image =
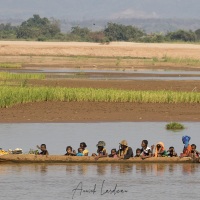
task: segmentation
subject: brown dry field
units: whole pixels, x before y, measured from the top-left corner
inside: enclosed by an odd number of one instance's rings
[[[112,121],[196,121],[200,122],[200,104],[167,104],[123,103],[77,102],[42,102],[38,103],[29,103],[21,105],[16,105],[10,108],[0,108],[0,122],[4,123],[23,122],[89,122]],[[27,64],[31,68],[40,65],[58,67],[74,67],[80,64],[83,60],[76,60],[77,63],[73,60],[69,62],[64,59],[64,56],[85,56],[102,57],[107,57],[124,56],[149,58],[156,57],[160,58],[165,55],[173,57],[200,59],[200,45],[188,44],[144,44],[119,42],[106,45],[90,43],[84,43],[38,42],[0,42],[0,62],[22,62]],[[103,81],[82,79],[70,79],[60,80],[29,80],[28,83],[33,86],[49,86],[72,87],[114,88],[117,89],[140,90],[164,90],[187,91],[195,91],[199,92],[200,88],[200,81],[132,81],[107,80]],[[106,59],[100,64],[98,59],[97,61],[84,59],[86,65],[90,62],[89,66],[94,66],[98,65],[108,68],[116,65],[115,61],[107,65]],[[166,63],[165,66],[155,66],[157,67],[169,69],[170,67],[189,70],[194,69],[193,66],[176,66]],[[125,63],[124,66],[133,66],[133,63],[129,64]]]

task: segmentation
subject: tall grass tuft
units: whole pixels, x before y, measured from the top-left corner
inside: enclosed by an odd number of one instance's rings
[[[4,79],[2,80],[9,79],[14,79],[12,80],[17,79],[45,79],[46,75],[45,77],[45,74],[41,74],[37,73],[39,74],[29,73],[14,73],[4,72],[0,72],[0,79]]]
[[[52,101],[75,101],[79,102],[83,101],[98,102],[129,102],[150,103],[200,103],[200,93],[196,92],[185,92],[163,91],[141,91],[105,89],[81,88],[71,88],[49,87],[20,87],[0,86],[0,107],[7,107],[11,106],[15,104],[31,102]]]

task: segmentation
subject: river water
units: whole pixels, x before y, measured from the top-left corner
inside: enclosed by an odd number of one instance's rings
[[[160,141],[164,141],[166,148],[173,146],[179,154],[182,151],[183,145],[181,140],[182,136],[187,134],[191,136],[191,143],[197,143],[197,148],[198,147],[200,123],[183,123],[187,129],[177,132],[169,131],[165,129],[166,122],[119,122],[115,123],[16,123],[0,124],[0,132],[1,142],[0,147],[7,150],[8,149],[22,148],[25,154],[31,149],[36,149],[36,145],[44,143],[46,144],[50,154],[64,154],[66,146],[71,145],[76,151],[79,146],[80,142],[86,142],[88,150],[91,152],[96,152],[96,145],[99,140],[104,140],[106,143],[106,147],[109,152],[113,148],[118,148],[120,140],[126,139],[130,145],[134,150],[140,146],[143,139],[147,139],[149,141],[149,145],[155,144]]]
[[[56,199],[60,200],[67,199],[83,199],[92,200],[97,199],[114,200],[123,199],[127,200],[138,199],[146,199],[154,200],[160,198],[164,200],[173,199],[179,200],[180,199],[199,199],[200,172],[200,168],[199,164],[116,164],[99,164],[95,165],[79,164],[54,165],[48,164],[26,164],[28,165],[12,164],[6,165],[0,164],[0,175],[1,179],[0,183],[1,191],[1,199],[12,200],[20,199],[21,200],[31,200],[40,199],[45,200]]]
[[[8,71],[11,73],[42,73],[47,74],[47,78],[54,79],[58,79],[58,78],[62,79],[71,78],[83,78],[95,80],[172,80],[176,81],[191,80],[200,80],[200,71],[195,71],[173,70],[164,70],[160,69],[156,70],[138,69],[129,69],[125,70],[121,69],[117,70],[103,69],[82,69],[72,68],[74,69],[68,68],[60,68],[34,67],[34,69],[30,67],[26,67],[28,68],[18,69],[3,69],[3,71]],[[140,74],[140,76],[125,76],[128,74]],[[95,75],[89,75],[86,73],[95,73]],[[150,76],[154,74],[155,75],[160,75],[162,76]],[[162,74],[163,75],[165,75],[163,78]],[[116,76],[111,76],[114,75]]]
[[[86,199],[88,200],[101,199],[109,200],[114,199],[146,199],[154,200],[159,197],[164,200],[173,199],[199,199],[200,179],[200,164],[121,164],[0,164],[0,175],[1,199],[11,200],[18,199],[23,200],[42,199]],[[200,123],[183,123],[187,128],[183,131],[177,132],[165,131],[165,123],[156,122],[126,123],[77,123],[39,124],[35,123],[25,124],[0,124],[1,147],[5,149],[10,148],[22,148],[26,153],[31,148],[35,148],[36,144],[46,143],[50,154],[64,154],[66,145],[72,145],[76,150],[81,142],[86,141],[90,153],[96,152],[96,145],[99,140],[103,140],[107,143],[106,147],[109,152],[112,147],[118,148],[118,144],[122,139],[126,139],[134,150],[140,146],[141,140],[147,139],[150,145],[160,141],[164,142],[167,148],[170,146],[175,146],[176,152],[180,153],[183,147],[181,137],[186,134],[191,135],[191,143],[196,143],[198,149],[199,144],[199,137]]]

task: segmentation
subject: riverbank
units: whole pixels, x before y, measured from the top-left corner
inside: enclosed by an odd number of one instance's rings
[[[0,108],[0,123],[31,123],[38,122],[36,123],[51,122],[113,122],[117,121],[126,122],[154,121],[189,121],[200,122],[200,104],[186,104],[180,103],[176,104],[152,103],[130,103],[88,102],[37,102],[33,103],[29,103],[17,105],[9,108]]]
[[[108,102],[62,102],[58,101],[54,102],[44,101],[46,102],[37,102],[15,105],[8,108],[0,108],[0,123],[31,122],[104,122],[108,121],[112,122],[117,121],[187,121],[193,121],[197,122],[200,121],[200,103],[194,103],[193,104],[187,103],[132,103],[124,102],[126,103]],[[52,87],[84,88],[105,89],[109,89],[132,90],[149,91],[168,90],[185,92],[190,92],[192,91],[199,92],[200,85],[200,81],[145,81],[141,80],[129,81],[109,80],[105,81],[101,80],[71,79],[57,80],[28,80],[26,84],[35,87],[45,86]]]
[[[133,90],[150,91],[164,90],[194,92],[199,92],[200,85],[200,81],[194,80],[181,80],[181,77],[197,77],[200,75],[194,72],[199,71],[200,67],[199,61],[200,57],[200,45],[188,44],[146,44],[118,42],[105,45],[94,43],[75,43],[71,42],[67,43],[57,42],[4,42],[0,41],[0,63],[22,63],[22,68],[16,69],[16,72],[25,69],[36,71],[39,67],[56,69],[58,68],[91,69],[89,73],[81,72],[70,78],[63,78],[57,77],[52,73],[53,78],[49,78],[41,80],[34,80],[26,79],[20,83],[21,80],[2,80],[2,84],[7,84],[11,87],[17,84],[32,87],[40,86],[55,87],[82,88],[109,89]],[[0,108],[0,123],[47,122],[93,122],[134,121],[191,121],[200,122],[200,104],[196,103],[146,103],[86,102],[47,102],[39,102],[20,104],[7,108]],[[151,80],[106,80],[89,79],[94,76],[98,78],[99,75],[113,77],[119,76],[126,77],[151,77]],[[135,70],[142,69],[161,70],[161,74],[155,73],[145,74],[145,72],[128,74],[123,73],[127,69]],[[171,74],[169,75],[165,74],[165,70],[181,70],[190,71],[190,74]],[[111,69],[114,71],[107,74],[103,72],[97,73],[92,69]],[[153,77],[164,77],[169,76],[175,78],[175,80],[154,80]]]
[[[192,44],[167,44],[163,43],[159,44],[155,43],[143,43],[121,42],[112,42],[108,44],[91,43],[81,42],[41,42],[19,41],[0,41],[0,62],[22,63],[24,67],[29,67],[33,68],[38,66],[72,68],[84,68],[97,69],[110,68],[118,70],[121,69],[139,69],[143,68],[158,69],[163,69],[167,70],[176,69],[194,70],[200,68],[200,45]]]

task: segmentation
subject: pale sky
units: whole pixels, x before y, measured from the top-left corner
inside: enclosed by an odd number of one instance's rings
[[[13,18],[26,19],[30,17],[34,14],[38,14],[42,17],[53,17],[57,19],[64,19],[72,21],[75,20],[115,19],[130,18],[175,18],[196,19],[200,19],[200,0],[0,0],[0,19],[7,18]]]

